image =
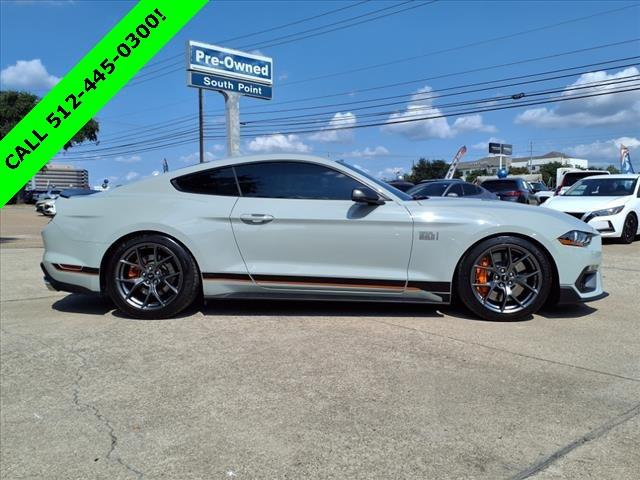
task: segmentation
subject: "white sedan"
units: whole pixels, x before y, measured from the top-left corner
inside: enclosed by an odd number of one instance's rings
[[[639,217],[640,219],[640,187],[639,174],[620,174],[587,177],[577,182],[561,196],[553,197],[542,205],[546,207],[567,213],[587,223],[600,232],[603,237],[619,238],[625,243],[631,243],[640,232]]]
[[[46,283],[53,289],[75,292],[99,292],[109,295],[120,310],[137,318],[164,318],[174,316],[202,296],[209,298],[259,298],[404,302],[448,305],[454,295],[476,315],[489,320],[513,320],[529,316],[546,304],[594,300],[604,295],[600,271],[601,245],[599,233],[582,221],[549,209],[535,209],[519,204],[445,197],[418,200],[347,164],[310,156],[282,155],[260,155],[202,164],[148,179],[94,196],[57,199],[57,214],[43,231],[45,251],[42,263]]]

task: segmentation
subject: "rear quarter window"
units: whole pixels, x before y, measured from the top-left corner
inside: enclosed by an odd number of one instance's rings
[[[208,170],[186,175],[173,179],[172,183],[177,190],[188,193],[223,196],[239,196],[239,191],[234,172],[232,167],[221,168]]]

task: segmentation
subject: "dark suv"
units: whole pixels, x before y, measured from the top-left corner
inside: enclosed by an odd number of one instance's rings
[[[489,191],[494,193],[502,200],[522,203],[536,205],[540,203],[534,194],[533,189],[529,186],[527,182],[520,178],[506,178],[504,179],[493,179],[482,182],[481,186]]]

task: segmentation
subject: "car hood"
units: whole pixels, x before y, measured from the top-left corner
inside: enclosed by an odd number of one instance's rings
[[[587,197],[557,196],[548,200],[543,206],[544,207],[564,212],[587,212],[615,207],[625,204],[629,197],[628,196],[620,197]]]

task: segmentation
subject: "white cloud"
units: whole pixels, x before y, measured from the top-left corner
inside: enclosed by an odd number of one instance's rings
[[[133,155],[131,156],[119,156],[115,158],[116,163],[117,162],[124,163],[136,163],[141,161],[143,159],[138,155]]]
[[[348,158],[367,158],[385,156],[389,154],[388,149],[383,146],[377,146],[375,147],[367,147],[362,150],[354,150],[354,151],[342,154],[343,157]]]
[[[274,152],[306,153],[311,151],[311,147],[303,142],[298,135],[292,134],[288,135],[278,134],[272,134],[274,135],[258,136],[249,143],[248,148],[251,152],[269,153]]]
[[[608,125],[625,123],[637,125],[640,121],[640,91],[633,91],[567,101],[563,102],[554,107],[540,107],[526,110],[515,117],[515,123],[547,128],[583,127]],[[638,68],[630,67],[613,74],[601,71],[584,74],[566,88],[578,87],[597,82],[619,80],[626,77],[640,74]],[[607,85],[585,88],[578,90],[566,90],[562,92],[562,97],[578,96],[603,93],[635,84],[616,83]]]
[[[125,179],[127,182],[132,181],[138,178],[140,175],[139,173],[134,171],[131,171],[126,174]]]
[[[486,125],[483,123],[482,116],[478,114],[474,114],[474,115],[459,117],[455,120],[452,128],[456,133],[460,133],[470,131],[477,131],[489,133],[494,133],[498,130],[495,126],[491,125]]]
[[[378,172],[377,177],[385,179],[394,180],[402,177],[404,171],[404,167],[390,167],[385,169]]]
[[[212,150],[216,152],[221,152],[225,150],[227,148],[223,145],[219,144],[215,144],[212,146]]]
[[[158,176],[160,175],[160,171],[156,170],[155,170],[151,172],[151,176]]]
[[[640,139],[633,137],[619,137],[619,138],[602,141],[598,141],[587,144],[580,144],[566,149],[567,152],[575,157],[591,159],[598,161],[616,164],[619,162],[620,154],[620,145],[624,145],[631,150],[640,151]]]
[[[24,90],[32,90],[49,89],[56,85],[61,79],[53,75],[49,74],[40,59],[29,60],[31,61],[19,60],[14,64],[0,71],[0,84],[5,88]]]
[[[491,136],[487,141],[483,142],[479,142],[471,146],[472,149],[481,150],[488,152],[488,144],[491,143],[505,143],[505,139],[498,138]]]
[[[335,130],[329,130],[333,128],[339,128],[352,127],[356,125],[357,121],[356,115],[350,112],[340,113],[342,112],[337,112],[329,122],[327,126],[322,129],[323,130],[310,136],[310,140],[326,143],[346,143],[353,140],[353,132],[351,129]]]
[[[180,161],[186,164],[195,164],[200,162],[199,152],[195,152],[187,155],[183,155],[179,157],[179,161]],[[213,153],[209,151],[205,151],[205,161],[208,162],[213,160],[217,157]]]
[[[413,140],[423,140],[433,138],[443,139],[452,138],[461,133],[473,131],[478,131],[492,133],[497,131],[496,127],[491,125],[485,125],[481,115],[475,115],[458,117],[451,126],[446,118],[440,116],[444,113],[438,108],[433,106],[432,87],[426,86],[417,91],[411,98],[404,111],[391,114],[387,120],[387,124],[380,128],[384,132],[399,134]],[[416,120],[421,117],[440,117],[421,120]]]

